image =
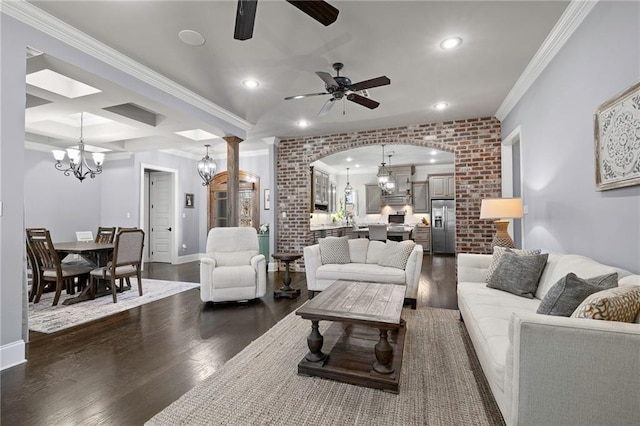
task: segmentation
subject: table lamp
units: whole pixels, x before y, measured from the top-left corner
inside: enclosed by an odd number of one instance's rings
[[[492,251],[495,246],[514,248],[514,244],[512,239],[509,235],[507,229],[510,221],[504,219],[523,218],[523,208],[521,198],[492,198],[490,199],[483,199],[481,205],[480,219],[498,219],[493,222],[496,224],[496,232],[491,245]]]

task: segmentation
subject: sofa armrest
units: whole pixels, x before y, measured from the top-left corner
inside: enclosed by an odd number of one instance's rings
[[[212,279],[213,275],[213,271],[216,266],[216,262],[214,258],[204,256],[200,261],[200,288],[201,300],[206,301],[211,300],[211,296],[213,284]]]
[[[457,272],[458,282],[479,282],[484,283],[486,275],[492,259],[492,255],[485,254],[481,254],[459,253],[457,256]]]
[[[420,279],[421,270],[424,253],[422,245],[416,244],[408,259],[405,269],[405,282],[407,287],[405,297],[411,299],[417,299],[418,290]]]
[[[264,254],[259,254],[252,257],[250,261],[251,265],[256,272],[257,279],[256,294],[256,298],[263,297],[266,293],[266,260]]]
[[[640,387],[640,327],[635,324],[530,314],[512,313],[509,332],[509,345],[505,373],[505,393],[510,394],[511,408],[506,424],[520,425],[541,424],[547,425],[610,424],[636,424],[640,415],[640,400],[638,394]]]
[[[307,285],[308,290],[314,291],[317,289],[316,280],[316,270],[322,265],[320,252],[319,245],[315,243],[315,245],[304,247],[303,253],[304,257],[305,270]]]

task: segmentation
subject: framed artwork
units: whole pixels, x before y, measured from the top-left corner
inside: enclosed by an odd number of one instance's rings
[[[185,208],[194,208],[194,194],[185,193]]]
[[[600,106],[594,113],[594,125],[596,176],[596,190],[600,191],[613,189],[640,184],[640,81]]]
[[[270,210],[270,189],[264,189],[264,209],[266,210]]]

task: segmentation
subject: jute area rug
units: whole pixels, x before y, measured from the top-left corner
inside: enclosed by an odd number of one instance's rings
[[[52,306],[54,292],[44,293],[38,303],[29,303],[28,312],[28,329],[44,333],[52,333],[84,323],[88,322],[120,312],[176,294],[199,286],[199,283],[178,282],[149,279],[142,279],[143,296],[139,296],[137,280],[131,277],[131,289],[117,294],[117,303],[114,303],[110,294],[106,296],[68,306],[62,305],[62,301],[69,297],[63,292],[58,306]]]
[[[373,425],[503,425],[503,420],[476,358],[457,311],[421,307],[415,311],[405,308],[403,318],[408,322],[399,395],[318,378],[297,376],[297,364],[307,352],[306,337],[310,330],[310,321],[290,314],[228,362],[219,370],[151,419],[148,425]],[[331,324],[326,321],[321,321],[321,333]]]

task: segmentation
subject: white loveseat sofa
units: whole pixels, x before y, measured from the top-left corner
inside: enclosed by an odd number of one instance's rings
[[[559,279],[571,272],[584,279],[618,271],[620,285],[640,285],[640,276],[631,274],[627,271],[604,265],[583,256],[550,254],[534,299],[529,299],[486,287],[485,277],[492,259],[492,255],[458,254],[458,302],[461,315],[493,394],[508,425],[640,425],[640,320],[636,317],[636,323],[629,323],[551,316],[535,313],[543,297]]]
[[[385,247],[385,242],[379,241],[371,241],[365,238],[348,240],[351,263],[341,264],[322,264],[319,244],[304,247],[304,258],[306,278],[310,297],[323,290],[337,280],[360,281],[406,285],[405,301],[411,304],[412,308],[416,309],[417,296],[423,257],[423,249],[421,245],[415,245],[409,257],[404,270],[397,268],[379,265],[378,263]]]

